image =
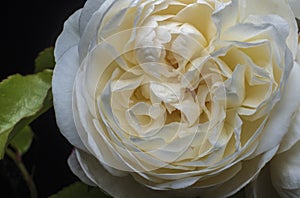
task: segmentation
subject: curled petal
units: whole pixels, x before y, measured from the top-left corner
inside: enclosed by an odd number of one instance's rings
[[[297,39],[298,41],[297,26],[296,21],[292,11],[291,8],[286,0],[280,0],[276,1],[270,0],[266,0],[262,1],[258,0],[243,0],[239,2],[240,4],[240,10],[239,12],[241,20],[246,18],[250,15],[265,15],[266,13],[271,14],[277,15],[281,17],[287,21],[289,25],[290,31],[290,33],[287,39],[287,42],[288,46],[292,52],[294,58],[296,56],[297,50]]]

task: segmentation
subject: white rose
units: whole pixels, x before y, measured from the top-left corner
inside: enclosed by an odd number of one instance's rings
[[[298,36],[295,15],[286,0],[229,0],[122,0],[88,0],[83,8],[72,15],[65,24],[64,29],[57,41],[55,50],[56,64],[53,79],[54,104],[58,126],[63,134],[76,148],[68,161],[73,172],[87,184],[98,186],[115,197],[202,197],[224,197],[232,195],[251,182],[248,191],[256,196],[272,193],[287,197],[292,193],[299,196],[300,182],[299,168],[300,162],[298,155],[300,134],[298,127],[300,114],[297,110],[300,102],[300,66],[295,62],[298,45]],[[268,189],[277,191],[265,191],[260,184],[265,175],[272,180],[274,187],[269,184]],[[288,177],[296,171],[293,178]],[[264,166],[273,159],[269,166]],[[278,173],[278,169],[286,172]],[[296,12],[299,7],[294,6]]]

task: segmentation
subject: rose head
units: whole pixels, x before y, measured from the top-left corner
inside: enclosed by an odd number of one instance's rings
[[[56,66],[53,81],[54,104],[58,126],[66,138],[76,147],[69,159],[69,164],[73,172],[87,184],[96,185],[116,197],[174,197],[225,197],[233,194],[251,182],[250,191],[257,196],[265,191],[271,192],[273,188],[269,183],[270,190],[257,185],[263,178],[260,173],[265,166],[267,177],[271,176],[273,185],[281,196],[298,195],[300,187],[299,162],[299,130],[300,115],[297,111],[300,99],[300,69],[296,61],[298,42],[298,31],[294,11],[300,10],[296,1],[290,1],[293,11],[286,0],[231,0],[137,0],[133,1],[103,0],[88,0],[83,8],[72,15],[65,24],[64,29],[57,41],[55,50]],[[286,165],[282,163],[285,159],[294,170],[286,169]],[[295,172],[294,178],[288,177]]]

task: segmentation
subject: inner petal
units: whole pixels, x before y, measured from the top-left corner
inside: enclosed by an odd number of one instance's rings
[[[216,28],[212,20],[212,17],[213,9],[211,5],[203,1],[200,2],[202,3],[198,3],[192,4],[187,6],[178,13],[173,19],[175,21],[186,23],[190,24],[196,28],[203,34],[207,41],[210,41],[215,36],[216,32]]]

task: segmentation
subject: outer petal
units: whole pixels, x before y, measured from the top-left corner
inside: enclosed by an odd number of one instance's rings
[[[144,198],[173,198],[177,197],[186,198],[191,198],[200,197],[202,190],[197,188],[177,190],[172,190],[158,191],[148,188],[134,180],[132,176],[128,175],[122,177],[114,176],[107,171],[98,160],[91,155],[77,149],[75,151],[76,161],[78,161],[80,166],[76,167],[72,170],[75,174],[83,170],[85,175],[77,174],[83,182],[85,178],[89,178],[92,182],[97,184],[101,189],[105,191],[112,196],[116,198],[140,198],[141,196]],[[76,168],[80,170],[75,170]]]
[[[55,48],[55,52],[56,65],[54,71],[52,83],[53,99],[57,123],[60,130],[65,137],[69,140],[71,144],[84,150],[86,150],[80,139],[76,129],[75,124],[73,119],[72,106],[72,96],[73,86],[76,74],[80,64],[79,60],[78,53],[77,45],[79,41],[79,33],[78,24],[80,13],[82,11],[77,11],[67,20],[64,26],[63,32],[57,40]]]
[[[204,189],[198,188],[174,190],[158,191],[152,190],[140,184],[134,180],[132,176],[118,177],[114,176],[107,172],[105,168],[92,156],[86,153],[79,150],[75,151],[77,159],[80,165],[79,170],[74,172],[80,172],[81,168],[84,171],[85,175],[77,174],[83,181],[86,177],[101,188],[114,197],[130,198],[141,197],[142,194],[145,198],[149,197],[166,198],[173,197],[192,198],[200,196],[207,197],[213,197],[217,198],[231,195],[235,193],[239,190],[244,186],[256,176],[260,170],[265,164],[276,152],[277,148],[275,148],[262,155],[248,161],[244,164],[241,172],[231,180],[219,186],[213,187],[208,189]]]
[[[290,5],[293,11],[296,18],[300,19],[300,1],[298,0],[289,0]]]
[[[60,58],[69,50],[73,47],[77,46],[79,42],[80,38],[79,31],[79,18],[81,14],[81,9],[77,11],[72,15],[70,16],[66,22],[65,21],[64,27],[62,32],[56,41],[55,46],[54,54],[55,56],[55,61],[58,62],[59,62]]]
[[[95,11],[91,16],[87,14],[86,15],[88,16],[82,15],[82,17],[83,17],[80,22],[81,22],[81,26],[85,26],[84,28],[82,27],[82,36],[80,39],[79,46],[79,50],[80,60],[83,60],[87,54],[88,51],[91,46],[91,44],[95,45],[96,44],[98,29],[99,29],[102,22],[103,22],[104,18],[107,13],[117,1],[121,1],[119,0],[106,0],[100,5],[95,7],[98,7],[98,9],[94,9],[89,11]],[[88,7],[93,5],[91,4],[87,4]],[[89,17],[89,20],[84,22],[83,20],[87,20]],[[88,9],[87,11],[84,12],[88,12]],[[83,24],[86,23],[87,21],[87,24]]]
[[[272,182],[281,197],[286,198],[299,198],[300,196],[300,145],[300,141],[298,141],[296,145],[295,145],[289,150],[283,153],[276,156],[271,162],[271,174]]]
[[[69,157],[68,160],[68,164],[72,172],[78,177],[85,183],[91,186],[96,186],[95,183],[94,183],[87,177],[82,169],[78,160],[76,156],[76,153],[74,149],[73,151]]]
[[[95,12],[96,12],[103,3],[106,0],[87,0],[82,10],[82,11],[81,15],[79,19],[79,27],[80,34],[81,36],[84,31],[84,30],[90,19],[94,13]]]
[[[278,153],[284,152],[291,148],[296,142],[300,141],[300,106],[298,106],[298,110],[295,112],[294,117],[294,118],[287,134],[286,134],[281,142],[281,143]]]
[[[219,186],[214,187],[209,190],[209,191],[204,193],[202,197],[221,197],[230,196],[236,193],[240,190],[255,178],[266,164],[275,154],[278,148],[279,147],[276,147],[272,149],[263,154],[252,159],[247,161],[243,161],[242,168],[242,170],[235,176],[227,182]]]
[[[298,45],[298,52],[296,57],[296,61],[299,65],[300,61],[300,45]]]
[[[300,101],[300,77],[299,79],[300,73],[300,67],[296,62],[291,72],[287,82],[285,86],[285,90],[279,104],[276,106],[272,112],[268,122],[264,130],[258,147],[253,156],[255,156],[270,149],[275,146],[279,145],[282,139],[288,130],[294,113],[297,109],[299,105]]]
[[[163,198],[165,194],[163,192],[155,191],[151,190],[144,186],[136,182],[131,176],[119,177],[114,176],[107,172],[105,168],[92,156],[82,151],[76,150],[76,156],[78,161],[81,167],[85,173],[88,178],[95,183],[102,189],[108,193],[112,196],[116,198],[138,198],[142,196],[146,198],[159,197]]]

